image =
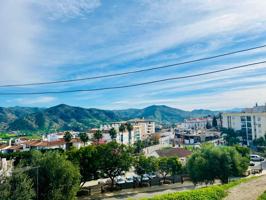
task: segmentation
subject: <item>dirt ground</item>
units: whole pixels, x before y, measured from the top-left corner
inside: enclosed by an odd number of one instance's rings
[[[264,175],[259,178],[255,179],[245,183],[243,183],[229,190],[229,193],[225,200],[257,200],[258,197],[265,191],[266,191],[266,175]]]

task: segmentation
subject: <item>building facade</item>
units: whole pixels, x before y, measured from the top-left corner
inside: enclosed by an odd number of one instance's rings
[[[133,119],[131,120],[125,121],[115,122],[109,125],[101,125],[99,129],[103,131],[104,138],[107,142],[111,140],[110,136],[109,135],[109,130],[112,128],[116,129],[117,134],[116,142],[121,143],[128,145],[129,144],[133,144],[139,140],[143,140],[155,134],[155,122],[151,120],[139,119]],[[130,133],[128,132],[127,127],[123,133],[119,131],[119,128],[122,124],[126,126],[129,122],[132,125],[133,129]]]
[[[182,128],[187,129],[196,129],[194,130],[201,129],[206,129],[207,124],[210,123],[208,124],[212,125],[212,118],[210,117],[206,117],[208,118],[197,118],[185,119],[183,123],[181,124]]]
[[[255,107],[245,109],[241,112],[222,113],[222,127],[234,129],[236,131],[240,131],[242,132],[244,136],[243,140],[249,145],[251,144],[253,140],[262,137],[266,134],[266,106],[260,106],[256,105]]]

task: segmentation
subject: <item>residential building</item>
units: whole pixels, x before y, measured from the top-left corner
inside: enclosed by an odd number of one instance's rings
[[[195,130],[200,129],[206,129],[207,124],[213,125],[212,124],[212,119],[211,117],[208,117],[204,118],[195,118],[185,119],[183,123],[181,125],[182,128],[187,129],[193,129]]]
[[[253,140],[262,137],[266,134],[266,105],[262,106],[258,106],[256,103],[256,106],[252,108],[248,108],[244,109],[240,112],[226,112],[222,114],[222,127],[227,128],[231,128],[235,130],[236,131],[241,131],[245,136],[243,139],[246,144],[249,145],[251,144]]]
[[[109,125],[102,125],[100,126],[100,130],[102,130],[103,134],[103,138],[104,138],[106,142],[110,141],[111,139],[109,135],[109,131],[112,127],[113,128],[117,131],[117,136],[116,141],[120,143],[127,144],[134,144],[136,141],[141,140],[147,139],[149,137],[153,136],[155,133],[155,122],[151,120],[139,119],[134,119],[126,121],[115,122]],[[129,133],[127,129],[123,132],[123,133],[119,131],[119,128],[122,124],[126,126],[129,122],[133,127],[133,130]],[[90,132],[91,133],[95,132],[98,129],[91,129]]]
[[[175,137],[176,143],[180,145],[184,144],[188,145],[189,143],[190,145],[204,142],[217,140],[220,138],[221,134],[219,131],[215,130],[209,130],[205,129],[197,130],[189,130],[176,129],[175,132]]]

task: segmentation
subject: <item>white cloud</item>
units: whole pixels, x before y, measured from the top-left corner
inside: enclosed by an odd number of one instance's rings
[[[140,98],[136,97],[129,100],[123,100],[117,101],[105,108],[120,109],[136,107],[140,107],[144,108],[145,107],[153,104],[162,105],[166,105],[174,107],[179,109],[190,110],[202,108],[203,109],[222,110],[234,108],[239,107],[241,108],[246,107],[251,107],[257,102],[264,105],[266,101],[266,95],[265,90],[266,84],[261,84],[263,85],[253,87],[249,87],[237,90],[230,90],[222,92],[218,94],[214,93],[208,94],[196,94],[189,96],[182,97],[162,98],[164,97],[154,99],[148,98]]]
[[[41,8],[46,10],[48,18],[56,20],[57,19],[65,19],[83,16],[88,13],[93,11],[101,5],[101,1],[99,0],[43,0],[41,1],[32,1],[35,3],[40,6],[41,6]]]
[[[11,101],[14,102],[15,102],[21,105],[34,106],[36,106],[34,105],[38,106],[43,104],[46,105],[50,103],[52,103],[56,101],[56,98],[51,96],[44,96],[42,97],[37,97],[33,98],[35,97],[29,98],[18,98]]]
[[[1,1],[0,6],[0,29],[1,27],[0,36],[0,56],[1,82],[4,83],[20,82],[32,80],[36,81],[41,78],[40,73],[42,70],[36,66],[36,54],[38,50],[35,41],[41,33],[41,27],[33,17],[33,14],[29,7],[27,3],[20,1]]]

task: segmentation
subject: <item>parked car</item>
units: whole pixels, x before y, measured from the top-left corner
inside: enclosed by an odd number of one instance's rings
[[[133,177],[131,176],[128,177],[127,176],[125,182],[128,183],[133,183],[134,181]]]
[[[148,175],[149,174],[144,174],[142,177],[142,180],[141,177],[141,176],[136,175],[136,176],[133,177],[135,181],[136,180],[139,182],[144,181],[148,181],[150,179]]]
[[[257,162],[262,161],[264,161],[264,158],[258,155],[253,154],[251,155],[250,156],[250,160],[253,161]]]
[[[142,178],[143,181],[147,181],[150,180],[149,174],[144,174]]]
[[[126,183],[126,181],[123,177],[119,176],[115,178],[116,185],[117,183],[118,185]]]
[[[156,178],[156,174],[154,173],[149,173],[148,175],[150,179]]]

